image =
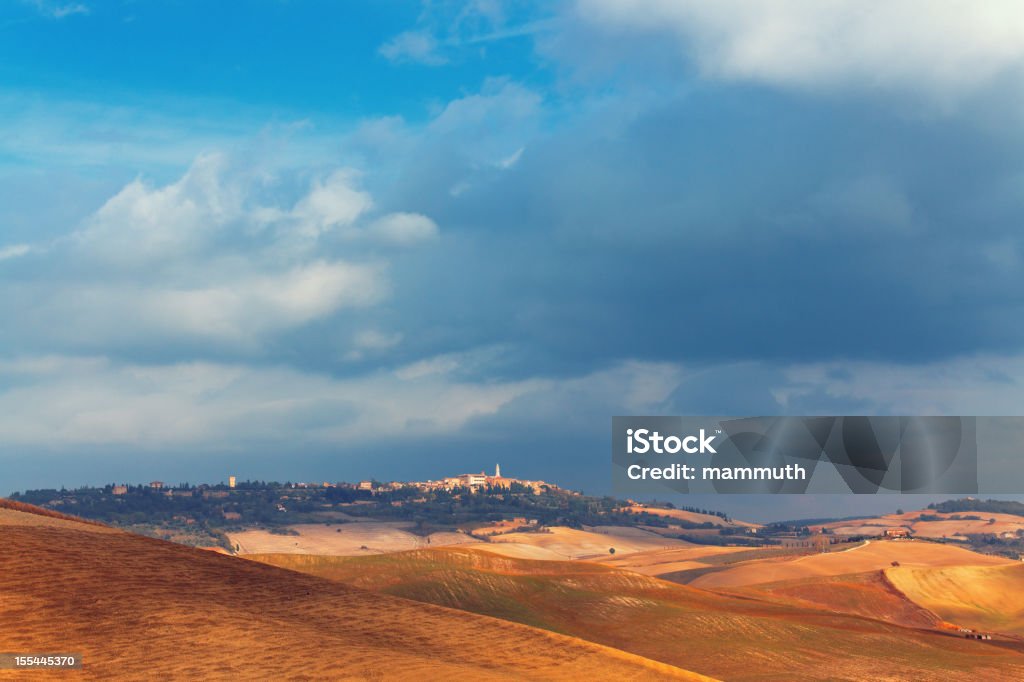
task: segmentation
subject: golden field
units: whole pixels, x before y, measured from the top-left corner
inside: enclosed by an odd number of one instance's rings
[[[1014,680],[1024,678],[1024,655],[1019,642],[1005,641],[994,643],[970,641],[933,627],[937,619],[901,617],[887,620],[876,617],[874,611],[914,613],[924,610],[893,594],[881,601],[875,588],[849,594],[854,601],[860,599],[861,613],[810,600],[777,599],[751,594],[726,594],[673,583],[595,562],[526,560],[493,554],[488,549],[460,546],[363,557],[265,555],[248,558],[351,585],[439,605],[495,616],[590,640],[717,678],[728,680],[889,680]]]
[[[70,652],[83,654],[85,669],[81,673],[0,671],[0,679],[384,679],[436,679],[449,676],[476,679],[701,679],[693,673],[590,642],[518,624],[367,591],[325,579],[67,519],[33,513],[0,508],[0,650],[7,652]]]
[[[926,568],[936,567],[1005,565],[1013,562],[1001,557],[981,554],[956,546],[914,541],[880,541],[874,540],[848,549],[822,554],[812,554],[794,558],[755,560],[737,564],[726,569],[697,577],[690,584],[696,587],[711,588],[727,588],[779,581],[841,575],[889,568],[895,562],[901,565]]]

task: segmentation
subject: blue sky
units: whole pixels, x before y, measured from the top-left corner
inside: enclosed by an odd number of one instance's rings
[[[779,3],[754,7],[737,1],[405,2],[342,3],[264,0],[238,3],[25,0],[0,6],[0,314],[0,490],[126,480],[219,480],[225,477],[340,479],[432,476],[502,463],[509,473],[551,479],[594,492],[608,490],[607,420],[613,414],[1002,414],[1019,412],[1024,396],[1022,233],[1024,210],[1024,11],[1014,2]],[[811,501],[778,501],[778,510],[816,512]]]

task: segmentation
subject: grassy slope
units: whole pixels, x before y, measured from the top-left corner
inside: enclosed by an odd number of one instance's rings
[[[910,527],[916,536],[935,538],[963,536],[969,534],[998,534],[1006,532],[1016,533],[1019,529],[1024,529],[1024,517],[1009,514],[969,511],[950,513],[943,513],[930,510],[921,510],[897,514],[892,514],[866,519],[834,522],[811,526],[815,530],[823,526],[829,528],[838,534],[854,534],[879,535],[885,527]],[[922,520],[923,515],[936,520]],[[976,521],[964,517],[977,517]]]
[[[941,619],[926,608],[914,602],[894,587],[886,578],[882,570],[854,574],[801,579],[761,584],[729,590],[728,593],[766,600],[779,603],[827,609],[835,612],[863,616],[909,627],[922,628],[939,628]]]
[[[276,555],[249,558],[367,588],[424,601],[505,618],[588,639],[727,680],[820,679],[825,669],[831,679],[990,679],[1019,679],[1024,677],[1024,656],[1016,651],[858,617],[713,593],[587,562],[530,561],[499,556],[473,548],[442,548],[371,557],[339,557]]]
[[[979,567],[975,566],[926,569],[903,567],[887,569],[886,575],[890,582],[911,599],[950,622],[984,631],[1008,633],[1024,636],[1024,564],[1017,563],[1008,565]]]
[[[0,503],[0,652],[73,652],[83,654],[87,669],[75,679],[433,679],[458,676],[463,679],[695,678],[691,674],[620,651],[516,624],[359,590],[324,579],[61,518],[11,510]],[[67,673],[38,672],[32,679],[67,679]],[[25,673],[0,670],[0,679],[23,679]]]
[[[956,546],[917,541],[872,541],[867,544],[844,551],[810,555],[792,559],[744,562],[727,569],[699,577],[690,584],[696,587],[721,589],[788,580],[842,575],[886,569],[895,561],[903,565],[919,567],[935,567],[965,565],[997,565],[1009,563],[1005,558],[980,554]]]

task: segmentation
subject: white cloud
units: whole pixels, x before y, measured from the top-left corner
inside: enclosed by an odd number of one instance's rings
[[[862,0],[777,0],[773,2],[737,0],[577,0],[576,11],[581,18],[613,32],[672,33],[708,78],[757,81],[778,86],[830,90],[851,87],[923,93],[944,103],[992,84],[1000,75],[1019,72],[1024,62],[1024,6],[1016,0],[891,0],[887,2],[866,2]]]
[[[79,3],[72,3],[70,4],[54,6],[50,11],[53,17],[58,19],[78,14],[88,14],[90,11],[87,5]]]
[[[546,114],[543,97],[537,92],[521,84],[502,78],[491,78],[486,80],[479,92],[452,100],[439,110],[423,132],[424,148],[427,153],[458,161],[458,172],[453,165],[447,191],[450,196],[458,197],[470,189],[494,179],[496,170],[506,170],[516,165],[527,145],[539,134]]]
[[[357,186],[358,173],[342,168],[312,182],[307,192],[292,204],[266,201],[280,192],[273,178],[239,166],[222,154],[204,154],[178,180],[157,187],[139,178],[126,185],[89,217],[77,232],[48,244],[39,272],[50,276],[19,273],[21,295],[0,296],[0,312],[20,320],[16,334],[36,347],[91,348],[150,346],[172,347],[184,340],[198,340],[249,353],[262,348],[270,336],[351,309],[367,309],[387,299],[391,291],[388,260],[378,254],[360,253],[359,242],[369,240],[406,247],[437,235],[437,225],[424,215],[394,212],[364,226],[359,220],[374,206],[371,195]],[[0,259],[18,257],[33,249],[33,245],[16,245],[0,249]],[[344,258],[334,253],[341,242],[324,243],[323,237],[334,230],[345,240]]]
[[[518,131],[531,124],[540,112],[542,99],[539,94],[517,83],[502,79],[487,79],[480,92],[449,101],[428,126],[427,132],[436,135],[454,134],[475,139],[482,137],[501,137],[510,132]],[[510,142],[507,137],[503,141],[506,150]]]
[[[428,377],[448,374],[458,369],[462,363],[459,354],[447,354],[422,360],[400,368],[394,372],[395,376],[404,381],[416,381]]]
[[[97,341],[137,333],[146,338],[169,340],[186,337],[214,340],[246,348],[256,347],[264,335],[298,326],[343,309],[366,307],[381,301],[389,291],[386,280],[378,267],[338,262],[317,262],[280,272],[236,274],[220,282],[210,281],[191,287],[175,287],[167,283],[149,286],[121,288],[107,284],[91,285],[60,292],[42,307],[48,317],[64,320],[64,326],[83,341]]]
[[[520,160],[525,149],[525,147],[519,147],[517,150],[508,156],[499,160],[496,165],[503,170],[509,169],[515,166]]]
[[[97,445],[160,449],[187,445],[200,450],[222,450],[253,445],[362,443],[456,433],[473,418],[494,414],[509,402],[543,384],[535,380],[471,384],[438,376],[411,383],[382,372],[347,380],[310,374],[282,367],[259,367],[199,362],[152,366],[120,364],[101,358],[25,357],[0,363],[4,371],[32,378],[0,389],[0,427],[7,442],[51,447]]]
[[[86,228],[74,236],[91,255],[125,265],[146,265],[199,252],[225,226],[244,217],[244,188],[238,183],[226,183],[227,158],[220,154],[204,154],[197,159],[179,181],[155,189],[140,179],[131,182],[101,207],[87,222]]]
[[[349,169],[337,170],[322,181],[316,181],[310,192],[293,208],[292,217],[299,221],[301,231],[307,235],[315,236],[335,228],[349,226],[373,206],[370,194],[353,187],[357,174]]]
[[[398,63],[409,62],[414,62],[432,66],[437,66],[447,63],[447,59],[438,51],[439,46],[437,40],[427,31],[408,31],[397,35],[379,47],[379,53],[390,61]]]
[[[392,371],[380,370],[356,377],[338,377],[277,366],[249,366],[211,361],[146,365],[117,362],[104,357],[32,356],[0,359],[0,372],[15,379],[0,386],[0,429],[8,444],[51,447],[122,446],[160,450],[188,446],[198,452],[274,446],[385,444],[432,436],[478,437],[480,428],[550,428],[592,436],[611,414],[677,413],[676,399],[690,390],[707,391],[709,386],[720,386],[723,396],[736,390],[734,364],[691,369],[675,363],[624,362],[586,374],[561,378],[528,377],[515,380],[467,379],[463,369],[495,354],[487,348],[466,353],[438,356]],[[975,356],[917,366],[882,363],[816,363],[776,367],[764,364],[742,370],[743,391],[765,393],[778,411],[805,411],[808,403],[850,413],[897,414],[1001,414],[1024,399],[1024,356]],[[389,345],[396,339],[375,333],[363,337],[364,346]],[[717,396],[700,395],[701,403]]]
[[[391,348],[399,344],[403,338],[401,333],[388,334],[374,329],[367,329],[356,334],[353,340],[356,347],[364,349],[379,350]]]
[[[86,5],[82,3],[63,3],[53,2],[49,0],[28,0],[42,15],[56,19],[62,19],[69,16],[90,14],[90,8]]]
[[[384,216],[370,224],[367,230],[373,237],[381,241],[397,245],[410,245],[436,238],[439,232],[437,224],[429,218],[420,214],[412,213],[393,213]]]
[[[125,446],[157,450],[187,446],[198,452],[281,445],[386,443],[431,436],[465,434],[475,419],[497,417],[510,408],[521,416],[524,404],[530,421],[551,425],[585,412],[589,419],[597,411],[643,413],[658,407],[682,377],[678,366],[632,362],[590,374],[566,379],[472,380],[460,376],[457,371],[494,357],[495,349],[478,349],[429,359],[393,372],[383,370],[349,378],[312,374],[285,367],[193,362],[148,365],[121,363],[103,357],[33,356],[0,359],[0,372],[19,379],[0,386],[0,428],[8,444],[54,447]],[[364,345],[389,345],[396,339],[374,333],[363,337]]]
[[[17,244],[4,247],[0,247],[0,261],[17,258],[26,255],[31,251],[31,247],[26,244]]]
[[[785,371],[785,384],[775,387],[774,392],[781,405],[785,406],[803,397],[826,395],[832,399],[868,405],[868,413],[879,414],[964,415],[1004,415],[1010,406],[1019,405],[1024,401],[1024,356],[1005,356],[983,355],[964,357],[918,365],[900,365],[895,363],[847,362],[818,363],[792,366]]]

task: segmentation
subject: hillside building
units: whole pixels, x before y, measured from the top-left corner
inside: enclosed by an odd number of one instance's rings
[[[464,474],[459,476],[460,485],[471,488],[482,486],[486,484],[488,480],[488,478],[484,472],[477,474]]]
[[[910,528],[902,527],[894,527],[890,528],[886,528],[882,533],[882,537],[894,539],[905,539],[910,538],[911,534]]]

